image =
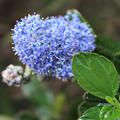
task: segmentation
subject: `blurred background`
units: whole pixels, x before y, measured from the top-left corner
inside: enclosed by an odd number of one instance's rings
[[[89,21],[96,33],[102,35],[109,36],[114,39],[119,40],[120,38],[120,0],[0,0],[0,73],[4,69],[10,64],[18,65],[21,64],[18,60],[17,56],[15,56],[12,50],[11,30],[14,26],[16,24],[16,20],[18,20],[28,14],[32,14],[35,12],[39,14],[44,17],[48,16],[63,15],[65,14],[66,10],[71,9],[76,9],[82,13],[85,18]],[[35,77],[30,83],[19,88],[9,87],[2,82],[2,79],[0,75],[0,120],[76,120],[78,117],[78,113],[77,108],[81,101],[83,92],[76,84],[68,82],[63,82],[56,80],[51,80],[37,81]]]

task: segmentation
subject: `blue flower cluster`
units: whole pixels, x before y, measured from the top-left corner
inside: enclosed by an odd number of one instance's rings
[[[73,15],[71,21],[67,15],[63,16],[55,17],[51,17],[46,19],[42,19],[40,15],[34,14],[35,15],[30,15],[20,20],[22,21],[17,21],[17,23],[14,28],[12,37],[14,44],[14,49],[22,62],[27,65],[34,71],[38,74],[44,76],[50,76],[58,78],[58,79],[67,80],[71,79],[73,77],[71,64],[73,55],[80,51],[85,52],[90,52],[94,50],[95,48],[94,42],[95,40],[95,36],[92,32],[92,29],[85,23],[81,22],[77,16],[78,15]]]

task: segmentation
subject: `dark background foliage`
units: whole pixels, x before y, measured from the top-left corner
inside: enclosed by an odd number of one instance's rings
[[[22,64],[18,60],[17,56],[15,56],[12,50],[11,30],[16,22],[16,21],[25,16],[29,13],[29,14],[33,14],[35,12],[40,14],[44,17],[48,16],[61,15],[65,14],[66,10],[75,8],[75,9],[79,10],[92,26],[96,33],[108,36],[119,41],[120,37],[120,0],[0,0],[0,73],[8,64],[16,64],[14,65]],[[0,76],[0,120],[15,120],[13,119],[28,120],[72,120],[77,119],[77,107],[81,101],[81,97],[83,92],[77,85],[69,82],[63,82],[56,80],[45,80],[41,82],[37,83],[31,82],[30,84],[26,85],[21,88],[9,87],[2,83],[2,80]]]

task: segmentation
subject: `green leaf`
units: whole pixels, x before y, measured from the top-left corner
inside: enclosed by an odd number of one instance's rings
[[[112,105],[115,105],[114,99],[108,96],[104,99],[106,99],[106,101]]]
[[[101,107],[100,107],[96,106],[98,107],[93,107],[84,112],[83,115],[77,120],[100,120],[99,114],[100,114]]]
[[[78,114],[80,115],[88,109],[92,107],[99,105],[98,104],[102,106],[103,105],[107,102],[106,101],[97,97],[92,95],[88,93],[84,93],[83,97],[83,101],[79,104],[78,109]]]
[[[103,107],[100,112],[100,120],[116,120],[120,119],[120,110],[112,106],[103,106]]]
[[[113,57],[116,53],[120,52],[120,42],[111,38],[103,36],[97,36],[96,41],[97,48],[97,52],[100,53],[109,55]]]
[[[114,65],[115,63],[116,68],[120,74],[120,66],[119,68],[120,64],[120,52],[118,52],[114,55],[113,59]]]
[[[118,74],[112,62],[103,56],[93,53],[79,53],[73,57],[72,66],[73,73],[75,78],[80,86],[85,90],[90,93],[101,98],[105,99],[106,96],[114,97],[115,96],[117,92],[119,87]]]
[[[99,104],[95,102],[86,101],[84,101],[80,103],[78,107],[78,114],[79,116],[83,114],[86,110]]]

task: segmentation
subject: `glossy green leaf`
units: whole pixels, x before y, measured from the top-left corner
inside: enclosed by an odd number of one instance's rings
[[[116,120],[120,119],[120,110],[112,106],[105,106],[101,109],[100,116],[100,120]]]
[[[111,38],[103,36],[97,36],[96,40],[97,50],[99,53],[105,54],[113,56],[117,53],[120,52],[120,42]]]
[[[113,61],[119,73],[120,73],[120,66],[119,68],[120,64],[120,52],[118,52],[114,55],[113,60]]]
[[[118,78],[118,74],[112,62],[106,58],[100,55],[93,53],[79,53],[73,57],[72,66],[73,73],[75,78],[80,86],[85,90],[90,93],[101,98],[105,99],[106,96],[114,97],[116,94],[118,90],[119,84]]]
[[[99,118],[101,107],[96,106],[98,107],[93,107],[84,112],[83,115],[77,120],[100,120],[100,116]]]
[[[106,101],[112,105],[114,105],[115,104],[114,99],[108,96],[105,98]]]

